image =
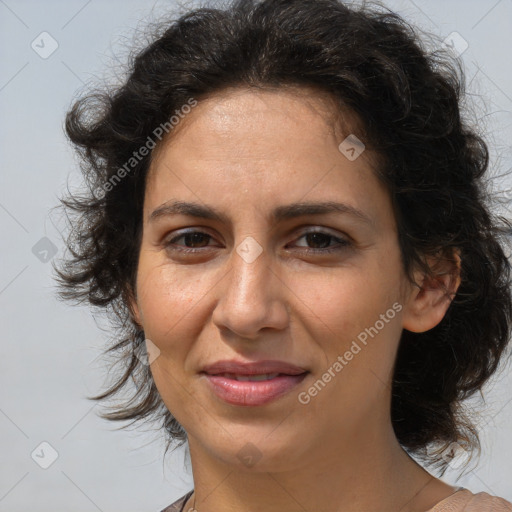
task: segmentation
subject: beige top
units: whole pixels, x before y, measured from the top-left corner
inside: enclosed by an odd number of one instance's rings
[[[490,495],[485,492],[481,492],[474,494],[470,491],[466,489],[462,489],[439,502],[432,508],[426,512],[512,512],[512,503],[502,498]]]
[[[490,495],[488,493],[482,492],[475,494],[466,489],[461,489],[439,502],[432,508],[425,512],[512,512],[512,503],[502,498]],[[176,501],[160,512],[188,512],[183,509],[187,499],[192,495],[193,489]]]

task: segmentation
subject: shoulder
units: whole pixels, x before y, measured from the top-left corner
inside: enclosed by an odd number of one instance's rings
[[[481,492],[474,494],[467,489],[462,489],[438,503],[431,509],[426,512],[512,512],[512,503],[502,498],[491,495],[485,492]]]
[[[160,512],[188,512],[186,511],[182,511],[183,507],[188,499],[191,495],[192,495],[193,491],[193,489],[186,494],[170,505],[165,508]]]

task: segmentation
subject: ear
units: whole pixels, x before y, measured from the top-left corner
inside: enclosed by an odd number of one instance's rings
[[[414,279],[417,284],[412,286],[409,296],[406,302],[402,319],[403,328],[413,332],[425,332],[439,324],[443,318],[456,293],[461,281],[460,275],[461,271],[460,249],[455,249],[452,255],[448,256],[440,254],[435,257],[427,257],[427,263],[432,270],[433,276],[429,276],[423,271],[418,270],[414,272]]]
[[[142,324],[142,317],[137,301],[136,294],[131,289],[126,292],[125,301],[128,307],[130,315],[132,322],[142,329],[143,329]]]

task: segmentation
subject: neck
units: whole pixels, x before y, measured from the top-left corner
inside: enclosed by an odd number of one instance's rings
[[[390,422],[387,428],[379,431],[369,424],[348,440],[333,432],[329,439],[323,438],[314,446],[305,451],[302,447],[296,459],[283,453],[278,464],[257,462],[251,467],[243,466],[235,453],[227,455],[221,459],[205,449],[198,440],[189,434],[189,444],[195,492],[184,510],[188,511],[194,503],[196,512],[238,512],[242,510],[264,510],[270,512],[295,512],[309,510],[321,510],[327,512],[394,511],[398,512],[426,511],[438,502],[453,493],[454,488],[433,477],[413,460],[398,443]]]

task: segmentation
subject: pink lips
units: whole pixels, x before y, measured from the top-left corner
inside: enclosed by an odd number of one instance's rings
[[[234,405],[251,406],[263,405],[287,393],[304,379],[308,371],[297,366],[281,361],[267,361],[254,362],[220,361],[205,367],[202,373],[205,377],[213,393],[226,402]],[[278,373],[278,375],[268,380],[254,381],[240,381],[233,378],[233,374],[243,376],[270,374]]]

